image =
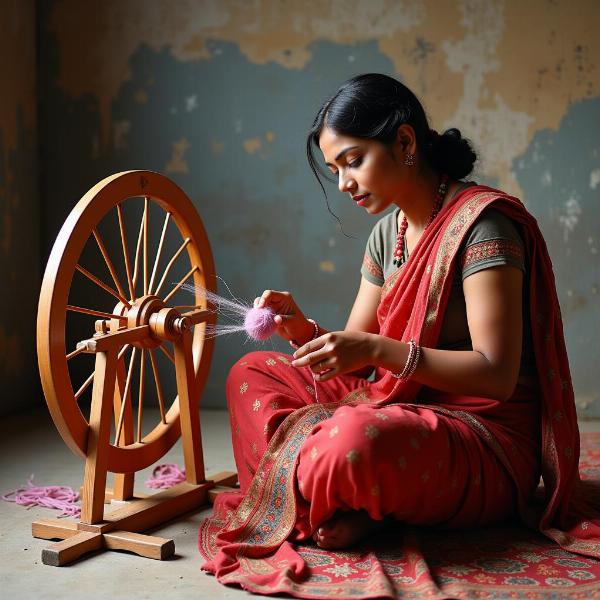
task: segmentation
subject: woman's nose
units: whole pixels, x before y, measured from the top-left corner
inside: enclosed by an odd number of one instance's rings
[[[353,178],[350,177],[340,170],[339,174],[338,187],[341,192],[352,192],[356,187],[356,183]]]

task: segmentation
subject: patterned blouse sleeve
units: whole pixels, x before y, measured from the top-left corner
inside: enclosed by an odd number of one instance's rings
[[[381,221],[376,224],[371,233],[367,242],[361,270],[361,275],[367,280],[375,285],[382,286],[384,282],[382,253],[383,251],[383,243],[381,227]]]
[[[523,242],[516,225],[507,217],[497,210],[491,208],[484,211],[472,228],[461,250],[459,266],[461,270],[463,280],[470,275],[485,269],[497,266],[510,265],[525,271],[525,262]]]

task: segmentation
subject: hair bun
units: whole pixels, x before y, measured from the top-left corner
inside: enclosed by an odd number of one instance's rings
[[[442,135],[445,136],[450,137],[454,139],[460,140],[462,139],[462,135],[459,129],[455,128],[451,128],[446,130],[445,130]]]
[[[431,142],[430,157],[432,163],[436,169],[447,174],[452,178],[457,179],[461,179],[471,173],[477,157],[469,141],[463,137],[459,129],[455,128],[446,129],[441,135],[433,135],[430,129],[430,138]]]

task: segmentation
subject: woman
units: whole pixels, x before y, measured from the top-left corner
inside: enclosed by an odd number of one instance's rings
[[[280,591],[311,595],[297,582],[306,576],[306,566],[289,542],[311,539],[324,550],[350,547],[387,521],[453,528],[492,524],[516,513],[570,550],[600,556],[599,545],[583,539],[599,533],[592,523],[582,529],[569,499],[578,481],[579,438],[571,384],[550,260],[535,221],[518,200],[496,190],[464,181],[473,168],[475,153],[455,128],[440,135],[430,129],[422,105],[408,88],[386,75],[368,74],[349,79],[319,110],[308,138],[308,161],[318,179],[319,167],[313,151],[317,146],[343,192],[371,215],[395,208],[376,223],[367,244],[360,287],[344,331],[330,332],[304,315],[288,292],[266,291],[254,303],[275,310],[278,333],[297,348],[292,358],[261,351],[245,357],[232,368],[227,388],[240,493],[219,499],[212,522],[201,531],[201,550],[210,561],[203,568],[216,573],[222,582],[240,582],[248,589],[265,593]],[[542,473],[549,499],[537,513],[531,506]],[[281,585],[282,572],[288,572],[296,587]]]

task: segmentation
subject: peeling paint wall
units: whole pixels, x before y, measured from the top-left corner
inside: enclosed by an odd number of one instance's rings
[[[0,415],[39,405],[41,398],[37,377],[37,366],[35,344],[35,327],[40,280],[39,215],[37,188],[35,85],[35,1],[11,0],[3,4],[3,13],[0,19],[0,57],[3,87],[0,96],[0,280],[2,288],[0,295],[0,388],[1,392]]]
[[[473,179],[498,186],[523,198],[545,232],[554,262],[580,415],[600,417],[600,392],[593,376],[600,354],[592,336],[600,323],[598,247],[600,232],[600,154],[598,130],[600,121],[600,5],[594,1],[538,0],[523,2],[515,0],[310,1],[179,1],[175,11],[170,1],[114,0],[92,4],[69,0],[55,1],[40,5],[40,66],[42,177],[44,256],[70,208],[91,185],[109,173],[132,168],[147,168],[169,174],[193,199],[208,231],[218,271],[237,296],[251,299],[265,288],[291,289],[306,312],[330,328],[342,328],[355,295],[365,240],[374,222],[331,188],[330,204],[351,237],[342,235],[307,167],[304,152],[305,134],[320,103],[345,79],[360,72],[376,71],[392,74],[406,82],[423,99],[434,128],[458,127],[474,142],[482,158]],[[207,405],[224,406],[223,386],[228,366],[249,348],[241,338],[219,339],[205,400]]]

